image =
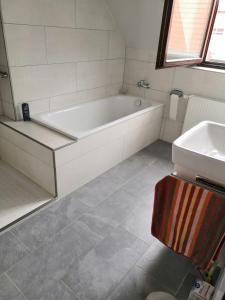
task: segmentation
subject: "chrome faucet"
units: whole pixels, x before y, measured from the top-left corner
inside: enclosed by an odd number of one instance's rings
[[[9,73],[5,72],[0,71],[0,78],[3,79],[7,79],[8,78],[8,74]]]
[[[150,84],[145,80],[141,80],[137,82],[136,86],[140,88],[150,89]]]

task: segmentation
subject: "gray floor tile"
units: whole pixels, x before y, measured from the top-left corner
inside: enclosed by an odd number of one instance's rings
[[[72,264],[76,263],[84,255],[98,243],[102,240],[102,238],[89,229],[81,222],[77,221],[70,227],[62,231],[49,241],[49,243],[26,256],[8,272],[8,274],[23,293],[28,298],[33,300],[39,297],[44,293],[50,291],[56,283],[59,280],[64,276]]]
[[[190,292],[193,286],[196,279],[196,278],[193,274],[189,273],[185,278],[179,289],[178,293],[176,294],[176,298],[179,300],[187,300]]]
[[[186,276],[190,271],[192,267],[190,261],[183,257],[174,253],[160,243],[156,242],[151,246],[147,252],[141,259],[137,264],[140,267],[147,273],[153,275],[155,279],[162,283],[168,290],[175,294],[178,290],[182,281],[183,281]]]
[[[3,300],[26,300],[24,296],[22,294],[8,278],[3,274],[0,278],[0,299]]]
[[[93,214],[102,218],[106,223],[110,223],[113,226],[117,226],[121,224],[124,220],[130,213],[134,206],[136,201],[135,197],[122,189],[115,193],[103,202],[92,211]]]
[[[117,166],[110,170],[111,173],[120,178],[125,182],[132,178],[145,168],[146,166],[150,165],[157,160],[146,151],[141,151],[136,154],[132,156]]]
[[[86,225],[89,230],[93,231],[97,234],[102,237],[107,237],[105,236],[109,235],[114,229],[116,227],[111,225],[109,219],[108,221],[102,217],[100,216],[95,215],[91,213],[89,213],[82,215],[82,217],[78,220],[81,222]]]
[[[95,207],[115,192],[124,184],[130,179],[132,178],[147,166],[153,163],[157,159],[146,151],[141,151],[134,155],[113,168],[84,186],[74,193],[81,201],[91,207]]]
[[[154,193],[155,185],[157,182],[167,175],[169,175],[173,170],[173,165],[171,162],[164,160],[159,160],[148,166],[139,173],[131,180],[126,184],[123,187],[123,189],[136,196],[136,197],[141,198],[145,197],[149,195],[149,197]]]
[[[73,293],[63,282],[59,281],[57,281],[50,289],[46,290],[43,294],[42,292],[39,299],[38,297],[37,300],[80,300],[78,299],[77,299]],[[36,300],[36,299],[31,298],[33,299],[31,300]]]
[[[161,141],[158,141],[144,149],[146,151],[154,157],[157,158],[162,159],[166,159],[171,161],[172,159],[172,145],[169,143]]]
[[[70,196],[63,199],[59,200],[50,206],[45,209],[41,211],[37,214],[32,216],[14,228],[12,231],[29,249],[34,250],[41,246],[42,244],[46,242],[55,234],[61,230],[70,223],[74,221],[84,213],[90,209],[87,206],[75,198]]]
[[[145,300],[148,294],[155,291],[162,291],[166,292],[168,291],[164,286],[163,288],[163,283],[157,280],[150,274],[145,273],[142,269],[138,267],[134,267],[122,281],[119,285],[117,289],[112,293],[108,299],[109,300]]]
[[[90,300],[105,300],[114,287],[117,285],[124,276],[132,267],[141,255],[145,252],[147,248],[146,244],[122,229],[117,229],[112,234],[107,237],[84,257],[73,265],[63,280],[68,285],[73,289],[78,298]]]
[[[9,232],[7,232],[1,235],[0,236],[0,274],[1,274],[10,268],[16,263],[24,257],[26,253],[26,250],[23,244],[22,244]]]
[[[109,171],[98,177],[89,183],[77,190],[73,195],[75,196],[81,201],[87,205],[91,207],[95,207],[100,203],[107,198],[116,191],[118,190],[123,183],[123,180],[122,180],[110,171]]]
[[[125,219],[121,226],[125,228],[125,229],[133,234],[147,243],[151,245],[156,239],[151,235],[151,225],[152,221],[153,201],[150,195],[149,194],[149,198],[148,203],[138,203],[131,212]]]

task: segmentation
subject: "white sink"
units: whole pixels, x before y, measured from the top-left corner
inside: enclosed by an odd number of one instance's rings
[[[213,122],[205,121],[200,123],[185,133],[180,137],[173,143],[173,161],[175,165],[175,169],[179,172],[183,172],[189,175],[189,177],[201,176],[215,182],[225,185],[225,125]]]

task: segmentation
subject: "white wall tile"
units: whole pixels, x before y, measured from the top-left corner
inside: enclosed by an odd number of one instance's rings
[[[135,60],[146,61],[151,62],[152,61],[152,57],[151,52],[149,49],[131,48],[126,48],[126,59],[131,59]]]
[[[59,169],[57,178],[59,190],[59,193],[65,195],[73,191],[79,187],[85,184],[115,165],[119,163],[122,159],[123,139],[113,140],[110,144],[103,146],[105,147],[98,148],[77,159],[76,159],[65,165],[60,168]]]
[[[39,99],[41,100],[36,100],[31,102],[27,101],[26,102],[29,106],[30,115],[38,114],[39,113],[48,112],[50,109],[50,100],[48,99]],[[21,120],[23,119],[22,110],[22,103],[18,103],[15,107],[16,107],[16,110],[17,120]]]
[[[169,69],[155,70],[155,64],[153,63],[151,63],[147,66],[149,66],[149,71],[148,80],[149,78],[151,88],[156,90],[170,92],[172,88],[172,86],[174,75],[175,70],[171,68],[172,69]]]
[[[19,148],[13,144],[2,138],[0,145],[0,151],[2,159],[31,179],[33,181],[42,187],[51,194],[55,195],[55,188],[54,169],[48,165],[44,163],[35,157]]]
[[[160,136],[162,140],[166,141],[170,143],[171,143],[177,139],[181,134],[183,125],[184,124],[180,122],[167,119],[164,119],[162,125],[161,136]]]
[[[4,115],[11,119],[15,119],[16,118],[14,109],[14,105],[11,103],[6,102],[2,101],[2,107]]]
[[[0,92],[2,101],[6,102],[7,103],[13,103],[13,99],[11,86],[10,77],[8,76],[9,77],[3,80],[0,80]],[[8,67],[4,66],[1,66],[1,71],[6,72],[9,74],[9,70]]]
[[[81,28],[95,29],[112,30],[115,28],[115,22],[113,18],[105,1],[103,0],[76,0],[76,27]]]
[[[44,112],[48,112],[50,109],[50,99],[40,99],[42,100],[31,101],[33,102],[28,102],[30,111],[31,116],[32,115]]]
[[[124,69],[124,60],[122,59],[117,59],[113,60],[108,60],[107,64],[108,72],[108,82],[110,86],[110,84],[114,84],[121,83],[121,85],[123,81]]]
[[[14,130],[13,130],[2,124],[0,124],[0,137],[1,137],[10,143],[14,145],[24,151],[39,159],[41,161],[52,167],[54,166],[53,159],[53,152],[49,149],[37,143],[21,134],[20,134]]]
[[[142,61],[130,60],[126,60],[125,65],[125,69],[124,82],[127,84],[132,85],[136,85],[137,82],[142,79],[149,80],[149,74],[150,64]]]
[[[119,58],[124,58],[125,56],[125,41],[122,35],[119,31],[112,31],[110,32],[109,49],[109,57],[110,59]]]
[[[80,90],[90,89],[103,86],[106,85],[107,81],[107,62],[103,60],[104,61],[86,62],[81,62],[77,64],[77,89]]]
[[[54,64],[52,65],[46,65],[23,67],[12,67],[11,69],[14,94],[15,102],[17,103],[25,100],[28,101],[36,100],[53,96],[61,94],[70,93],[76,91],[76,79],[75,64]]]
[[[200,92],[199,95],[216,99],[220,99],[224,101],[225,101],[225,75],[224,73],[208,71],[205,71],[203,77],[203,83],[201,86]],[[197,72],[200,70],[194,70]]]
[[[168,117],[169,110],[170,104],[170,97],[169,93],[164,92],[156,90],[150,89],[146,90],[145,91],[145,97],[148,99],[159,102],[164,104],[164,116],[167,117]]]
[[[165,92],[171,91],[174,74],[174,70],[169,69],[165,70],[155,70],[155,66],[154,64],[142,61],[132,60],[126,60],[124,82],[128,84],[135,85],[139,80],[144,79],[148,81],[149,81],[151,88],[156,90],[163,91],[167,91]]]
[[[179,89],[188,94],[199,94],[202,89],[204,86],[204,81],[203,83],[204,77],[204,71],[194,69],[190,68],[185,68],[179,67],[181,68],[176,68],[173,84],[173,88]]]
[[[136,85],[124,84],[123,87],[123,91],[124,89],[125,93],[135,96],[145,97],[145,93],[144,89],[137,87]]]
[[[75,13],[74,0],[18,0],[2,0],[2,9],[3,19],[5,23],[27,24],[34,25],[62,26],[70,27],[74,27],[75,23]]]
[[[2,66],[6,66],[8,65],[6,51],[5,45],[5,41],[3,31],[3,27],[1,22],[0,27],[0,65]]]
[[[44,27],[37,26],[17,25],[9,24],[5,24],[5,32],[7,47],[9,61],[9,65],[13,66],[34,65],[43,64],[47,63],[46,56],[45,35],[45,31]]]
[[[77,105],[78,104],[83,103],[97,99],[105,98],[106,94],[106,87],[99,87],[101,88],[90,89],[92,90],[78,91],[79,92],[63,95],[58,96],[50,98],[50,109],[51,111],[58,110],[66,108]]]
[[[2,100],[0,98],[0,115],[4,114],[3,113]]]
[[[88,30],[74,29],[66,29],[50,27],[46,29],[47,33],[47,51],[48,59],[49,63],[74,62],[84,61],[91,60],[101,60],[107,58],[108,48],[109,35],[107,31]]]
[[[121,83],[111,84],[110,85],[106,87],[106,96],[109,97],[117,95],[121,93],[123,85],[122,81]]]

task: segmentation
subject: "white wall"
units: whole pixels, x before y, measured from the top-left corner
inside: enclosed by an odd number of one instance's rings
[[[15,114],[13,102],[12,92],[11,88],[10,79],[9,77],[6,79],[1,79],[0,77],[0,115],[3,114],[9,117],[10,118],[15,118]],[[1,21],[0,22],[0,71],[6,72],[9,73],[7,58],[5,46],[3,31],[3,27]]]
[[[158,37],[160,30],[160,26],[161,22],[163,5],[164,1],[162,0],[107,0],[108,3],[125,37],[127,47],[134,48],[143,48],[154,49],[158,43]]]
[[[4,30],[15,103],[18,114],[22,102],[29,102],[31,113],[36,113],[68,107],[77,103],[118,93],[123,83],[125,44],[107,5],[104,0],[20,0],[1,0]]]
[[[168,119],[169,103],[169,93],[174,87],[182,90],[187,94],[195,94],[209,97],[225,101],[225,72],[208,70],[202,70],[190,68],[175,68],[167,70],[155,70],[155,65],[163,8],[164,1],[160,0],[107,0],[118,22],[125,37],[127,46],[125,72],[124,81],[129,93],[134,94],[140,94],[146,97],[158,100],[166,104],[161,135],[161,139],[171,142],[180,135],[185,114],[186,101],[182,99],[179,106],[179,111],[177,121],[172,121]],[[136,82],[141,79],[146,79],[150,81],[152,89],[147,91],[142,91],[135,87]]]

